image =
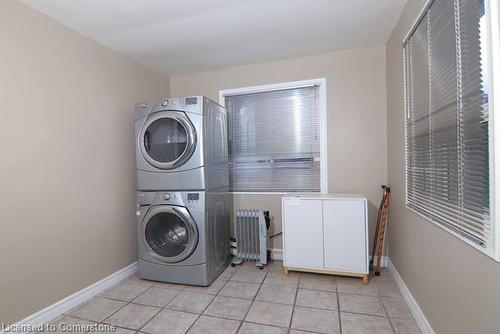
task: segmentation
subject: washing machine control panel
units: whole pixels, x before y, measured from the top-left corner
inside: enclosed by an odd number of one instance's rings
[[[176,192],[159,192],[157,195],[158,200],[161,202],[165,202],[173,204],[182,203],[182,200],[180,194]]]
[[[159,205],[164,204],[182,206],[190,207],[195,208],[202,208],[204,204],[204,192],[188,192],[166,191],[157,192],[139,191],[137,194],[137,207],[144,207],[152,205]]]

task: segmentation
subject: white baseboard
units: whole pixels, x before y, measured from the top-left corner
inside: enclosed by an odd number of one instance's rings
[[[40,324],[49,322],[80,304],[90,299],[96,295],[104,291],[137,272],[137,261],[128,266],[91,285],[45,308],[19,321],[11,326],[12,328],[23,326],[35,326]],[[9,328],[8,328],[0,332],[1,333],[9,333]]]
[[[418,326],[423,334],[435,334],[435,333],[422,310],[413,296],[395,267],[388,258],[387,265],[388,269],[392,275],[396,284],[398,287],[403,297],[410,309],[416,321]]]

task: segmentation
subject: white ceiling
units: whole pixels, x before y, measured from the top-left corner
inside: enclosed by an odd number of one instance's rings
[[[26,4],[50,16],[69,27],[113,49],[130,56],[167,75],[188,73],[338,51],[385,44],[407,0],[21,0]]]

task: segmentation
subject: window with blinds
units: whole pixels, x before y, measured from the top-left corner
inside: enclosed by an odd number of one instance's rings
[[[230,173],[230,186],[232,192],[275,192],[298,191],[316,192],[320,190],[320,133],[319,90],[318,86],[296,88],[238,95],[225,96],[225,106],[228,111],[228,122]]]
[[[434,0],[404,43],[406,100],[406,199],[408,207],[435,222],[442,225],[471,242],[483,248],[488,247],[491,240],[489,166],[489,120],[487,44],[485,9],[483,0]]]

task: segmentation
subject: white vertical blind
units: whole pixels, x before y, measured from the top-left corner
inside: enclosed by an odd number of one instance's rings
[[[485,54],[486,42],[484,27],[485,16],[483,0],[434,0],[410,36],[404,43],[405,59],[406,109],[406,152],[407,206],[437,223],[441,224],[477,244],[486,247],[490,239],[489,191],[488,92],[485,76],[488,71]]]
[[[225,105],[228,111],[229,132],[230,187],[232,191],[239,192],[260,191],[264,192],[283,191],[320,191],[320,137],[319,86],[314,86],[247,94],[225,96]]]

